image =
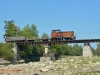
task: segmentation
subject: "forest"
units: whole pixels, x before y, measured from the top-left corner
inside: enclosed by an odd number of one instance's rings
[[[9,36],[13,37],[18,36],[16,37],[21,36],[26,36],[30,39],[39,38],[48,38],[50,37],[47,33],[43,33],[40,37],[38,33],[40,32],[39,31],[36,26],[37,25],[33,24],[29,25],[30,24],[25,25],[22,29],[15,24],[13,20],[10,21],[4,21],[4,25],[5,25],[4,27],[5,31],[4,36]],[[51,52],[54,53],[55,57],[58,58],[61,56],[82,56],[82,46],[78,45],[79,44],[75,44],[72,46],[73,45],[63,44],[53,44],[55,45],[51,45]],[[34,58],[34,60],[42,56],[44,52],[44,45],[22,45],[20,48],[20,55],[22,59],[30,58]],[[11,50],[11,44],[13,43],[5,43],[1,42],[0,45],[0,57],[1,57],[7,60],[12,60],[14,52]],[[97,47],[95,50],[93,47],[91,47],[94,55],[98,55],[99,57],[100,53],[100,45],[98,42]]]

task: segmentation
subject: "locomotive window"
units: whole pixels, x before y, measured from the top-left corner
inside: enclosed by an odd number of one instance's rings
[[[59,29],[55,30],[52,30],[52,32],[61,32],[61,30]]]

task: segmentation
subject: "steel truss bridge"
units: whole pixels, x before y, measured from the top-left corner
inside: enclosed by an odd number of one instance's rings
[[[100,39],[83,39],[75,40],[61,41],[49,41],[49,39],[41,39],[41,41],[37,42],[33,40],[29,40],[21,41],[9,41],[12,42],[16,43],[18,45],[26,45],[31,44],[31,45],[44,44],[62,44],[75,43],[91,43],[100,42]]]

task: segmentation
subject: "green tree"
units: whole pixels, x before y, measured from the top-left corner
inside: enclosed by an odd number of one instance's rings
[[[93,55],[96,55],[96,51],[92,46],[91,49],[93,53]]]
[[[74,44],[73,47],[73,53],[72,51],[73,55],[79,56],[82,55],[82,47],[77,44]]]
[[[69,55],[70,51],[69,53],[70,49],[70,47],[66,44],[55,44],[51,46],[51,49],[53,53],[54,53],[56,58],[57,58],[62,55]]]
[[[32,33],[31,34],[36,37],[38,37],[38,35],[39,31],[38,31],[36,26],[33,24],[32,23],[31,28]]]
[[[4,21],[5,25],[5,28],[4,26],[5,31],[4,36],[8,36],[12,37],[17,36],[17,35],[20,31],[20,28],[19,27],[15,25],[13,20],[9,21]],[[12,43],[7,44],[9,43],[0,43],[0,52],[1,54],[0,55],[4,58],[8,60],[10,60],[12,58],[13,54],[13,53],[10,47],[8,46]]]
[[[49,35],[45,33],[44,32],[41,36],[42,39],[48,39],[49,37]]]
[[[73,55],[72,45],[71,47],[71,45],[66,45],[66,49],[64,54],[68,56]]]
[[[4,21],[5,25],[6,24],[4,28],[5,28],[5,34],[3,35],[8,36],[14,37],[12,36],[17,36],[18,32],[19,34],[20,28],[15,25],[13,20],[11,21]]]
[[[95,53],[96,55],[100,56],[100,43],[98,43],[97,46]]]
[[[21,57],[25,58],[25,57],[29,58],[34,57],[36,58],[42,55],[43,51],[43,46],[39,45],[24,45],[20,47],[21,51],[20,50],[21,56]],[[38,35],[38,31],[35,25],[33,23],[31,26],[27,25],[22,29],[19,36],[25,36],[29,38],[27,39],[32,39],[36,41],[36,38],[37,40],[39,36]]]
[[[32,23],[31,27],[28,25],[27,25],[20,31],[19,36],[25,36],[29,38],[27,39],[31,39],[38,38],[38,31],[35,25],[33,24]]]
[[[55,45],[51,45],[52,54],[53,53],[54,53],[56,58],[63,54],[61,50],[61,46],[58,44],[53,44]]]
[[[52,45],[52,51],[58,59],[59,56],[65,55],[66,56],[78,56],[82,55],[82,47],[77,44],[74,44],[73,46],[65,44],[54,44],[56,45]]]
[[[13,52],[10,47],[9,45],[11,44],[5,43],[0,43],[0,56],[7,60],[11,60],[13,56]]]

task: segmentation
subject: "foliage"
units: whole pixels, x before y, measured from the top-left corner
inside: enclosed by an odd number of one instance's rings
[[[32,23],[31,27],[28,25],[27,25],[23,28],[19,34],[19,36],[25,36],[29,38],[29,39],[33,39],[38,37],[38,30],[37,30],[35,25],[33,24]]]
[[[7,60],[11,60],[13,56],[13,53],[11,49],[10,48],[8,43],[0,43],[0,57],[2,57]]]
[[[73,51],[72,54],[73,52],[72,56],[73,55],[79,56],[82,55],[82,47],[77,44],[74,44],[72,51]]]
[[[63,54],[63,51],[60,50],[62,50],[60,45],[58,44],[54,45],[52,45],[51,48],[52,51],[55,55],[55,57],[59,57],[58,56]]]
[[[49,37],[49,35],[45,33],[44,32],[41,36],[42,39],[48,39]]]
[[[20,49],[21,57],[26,58],[26,57],[29,58],[34,57],[32,56],[37,57],[38,57],[42,55],[43,53],[43,46],[41,45],[35,46],[37,45],[24,45],[26,46],[21,46]],[[33,23],[31,26],[27,25],[22,29],[19,35],[20,36],[24,36],[28,37],[28,40],[33,39],[38,39],[39,35],[38,37],[38,31],[35,25]]]
[[[6,23],[5,28],[5,34],[3,35],[8,36],[14,37],[12,36],[17,36],[18,32],[19,34],[20,28],[15,25],[13,21],[5,21],[5,25]]]
[[[100,43],[97,44],[97,50],[96,48],[95,54],[100,56]]]
[[[93,55],[96,55],[96,51],[92,46],[91,49],[93,53]]]
[[[21,50],[20,53],[22,58],[31,58],[31,56],[34,57],[32,56],[37,57],[43,56],[42,55],[44,51],[43,46],[41,45],[34,45],[36,46],[32,45],[23,45],[25,46],[21,46],[20,49]]]
[[[58,57],[62,55],[66,55],[69,56],[67,55],[74,56],[78,56],[82,55],[82,47],[77,44],[74,44],[74,46],[72,46],[65,44],[54,44],[56,45],[52,45],[52,49],[51,49],[53,53],[54,53],[56,57]]]

